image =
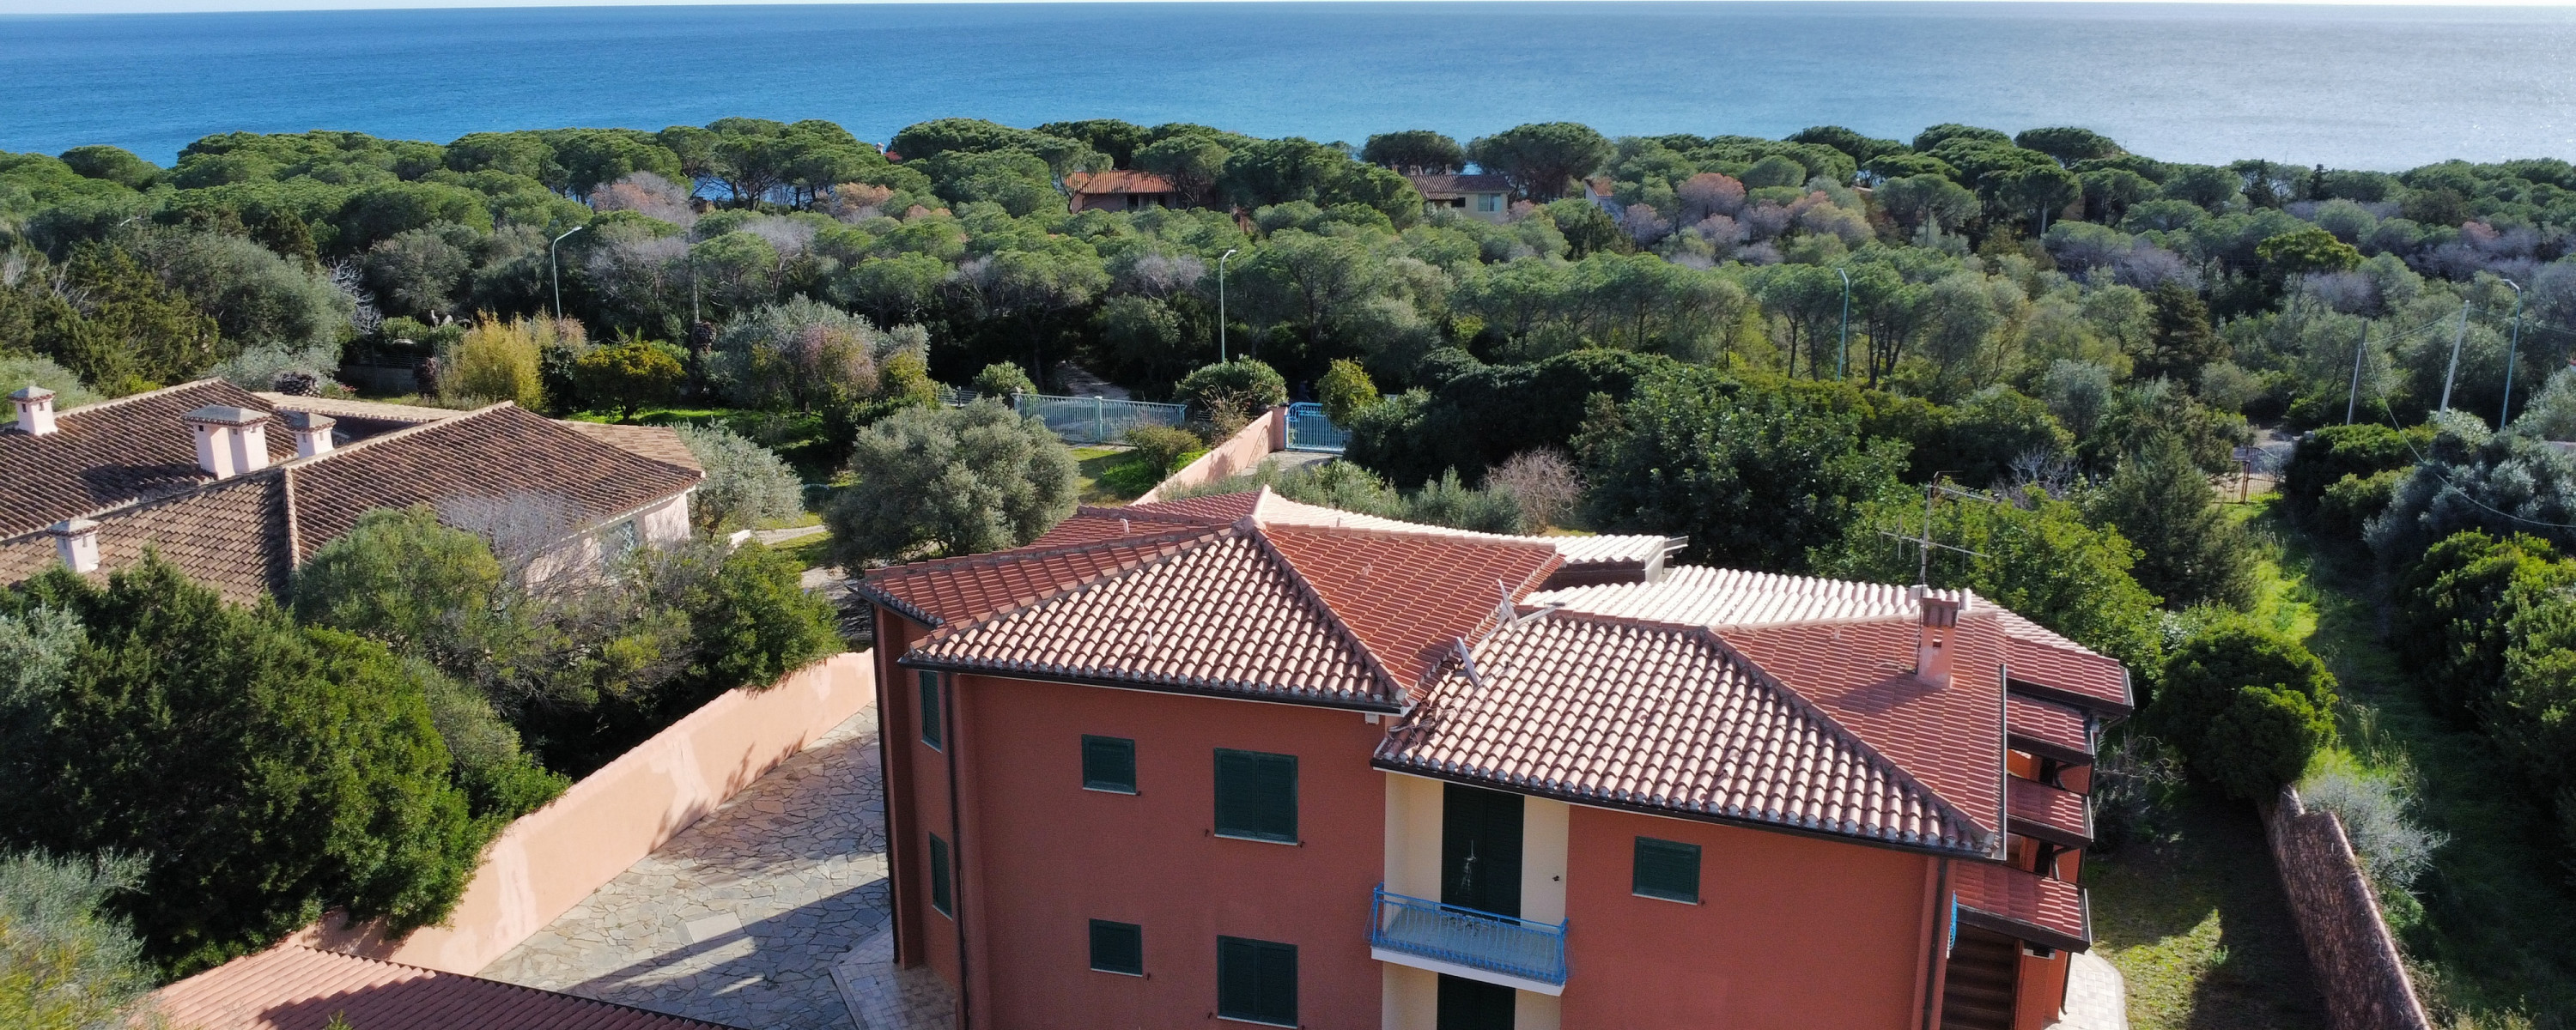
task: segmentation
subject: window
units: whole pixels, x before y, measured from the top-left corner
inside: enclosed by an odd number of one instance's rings
[[[1297,950],[1294,945],[1222,936],[1218,938],[1218,1015],[1222,1018],[1288,1026],[1297,1023]]]
[[[1084,789],[1132,794],[1136,793],[1135,746],[1133,739],[1085,735],[1082,739],[1082,774]]]
[[[1498,212],[1502,210],[1502,196],[1498,194],[1483,194],[1478,196],[1478,211],[1487,213]]]
[[[1695,904],[1699,901],[1700,846],[1638,836],[1635,845],[1632,891],[1635,895]]]
[[[920,721],[922,742],[935,749],[944,749],[944,715],[939,673],[921,670],[917,675],[920,699],[918,714]]]
[[[928,837],[929,851],[931,904],[940,914],[953,916],[952,879],[949,844],[935,834]]]
[[[1096,971],[1143,976],[1141,927],[1135,924],[1094,919],[1089,922],[1090,968]]]
[[[1227,749],[1215,750],[1215,834],[1222,836],[1291,843],[1298,840],[1297,781],[1297,757]]]

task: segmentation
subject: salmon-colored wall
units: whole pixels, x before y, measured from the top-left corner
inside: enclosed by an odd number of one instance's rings
[[[1661,1028],[1898,1028],[1920,1026],[1927,920],[1935,916],[1924,900],[1929,859],[1924,855],[1756,830],[1575,806],[1571,815],[1568,885],[1568,980],[1563,997],[1563,1026]],[[1701,903],[1690,905],[1632,895],[1634,842],[1641,835],[1702,846]]]
[[[2020,956],[2020,964],[2014,1030],[2042,1030],[2054,1022],[2063,1005],[2066,983],[2071,966],[2069,952],[2057,951],[2052,958],[2037,958],[2024,951]]]
[[[954,919],[931,908],[927,870],[929,836],[934,834],[951,843],[952,864],[958,860],[956,830],[947,786],[948,754],[923,743],[917,672],[895,665],[893,660],[924,636],[928,630],[880,609],[878,637],[882,654],[880,728],[887,764],[891,892],[895,907],[899,966],[928,965],[953,986],[959,980]]]
[[[1252,470],[1266,457],[1286,447],[1286,408],[1273,408],[1248,424],[1234,435],[1209,450],[1130,503],[1143,504],[1160,500],[1166,491],[1206,485]]]
[[[967,910],[976,1027],[1167,1027],[1203,1024],[1215,1011],[1215,939],[1222,934],[1298,945],[1300,1023],[1316,1027],[1370,1027],[1379,1022],[1382,975],[1365,942],[1371,887],[1378,881],[1383,853],[1383,776],[1367,764],[1385,729],[1357,712],[969,676],[961,678]],[[1219,747],[1298,755],[1299,844],[1217,838],[1212,833],[1214,752]],[[1139,794],[1085,791],[1080,772],[1080,737],[1086,733],[1135,739]],[[1094,917],[1143,926],[1146,976],[1139,978],[1088,969],[1088,921]]]
[[[844,653],[799,670],[764,691],[736,690],[723,694],[575,784],[549,805],[514,822],[495,839],[449,920],[396,941],[386,941],[376,927],[317,924],[290,938],[294,943],[456,973],[475,974],[784,760],[873,702],[875,670],[867,653]]]

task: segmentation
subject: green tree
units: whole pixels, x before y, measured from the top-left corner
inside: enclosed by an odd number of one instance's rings
[[[2117,156],[2125,152],[2115,141],[2094,131],[2078,127],[2050,127],[2026,130],[2016,135],[2013,140],[2016,146],[2043,152],[2066,166],[2080,161]]]
[[[976,374],[969,385],[978,395],[1005,400],[1024,394],[1034,394],[1039,392],[1032,380],[1017,364],[1009,362],[996,362],[988,365]]]
[[[166,175],[165,171],[122,148],[106,145],[84,145],[65,151],[59,158],[73,171],[86,178],[110,181],[134,190],[148,189]]]
[[[587,403],[615,408],[622,420],[632,420],[639,408],[673,402],[687,373],[675,348],[670,344],[632,337],[582,353],[574,362],[574,378],[579,394]]]
[[[151,967],[141,960],[140,945],[110,907],[111,898],[140,886],[146,868],[142,859],[108,855],[93,861],[55,858],[40,852],[0,855],[0,1024],[23,1030],[88,1030],[127,1025],[132,1006],[150,992],[155,978]]]
[[[2148,291],[2152,318],[2146,351],[2134,355],[2138,375],[2143,378],[2166,376],[2189,380],[2197,379],[2198,370],[2229,355],[2228,343],[2213,330],[2208,307],[2195,291],[2169,278]]]
[[[406,928],[443,919],[471,877],[490,831],[470,821],[466,796],[449,781],[449,761],[420,686],[382,646],[339,631],[293,626],[278,608],[231,608],[154,554],[99,586],[59,568],[26,582],[0,601],[13,622],[67,612],[87,637],[62,675],[39,690],[18,692],[0,718],[37,744],[0,755],[18,789],[0,801],[0,844],[65,853],[147,852],[154,857],[142,891],[119,900],[156,964],[181,975],[260,948],[334,907]]]
[[[1077,464],[1063,444],[1034,417],[1023,418],[994,401],[980,400],[963,408],[921,408],[902,411],[860,432],[849,468],[856,480],[825,511],[834,563],[854,571],[878,560],[985,552],[1026,544],[1072,513],[1078,501]]]
[[[1408,175],[1436,175],[1456,173],[1464,167],[1467,159],[1465,150],[1455,139],[1431,130],[1406,130],[1369,136],[1359,159]]]
[[[2244,609],[2252,604],[2257,586],[2254,548],[2243,527],[2220,507],[2216,493],[2179,438],[2161,434],[2148,446],[2122,460],[2112,478],[2087,501],[2095,520],[2116,528],[2140,549],[2141,557],[2132,571],[2139,583],[2175,609],[2210,602]]]
[[[2363,256],[2358,249],[2338,239],[2325,229],[2313,226],[2264,239],[2255,249],[2266,273],[2277,279],[2314,273],[2351,271],[2362,263]]]
[[[1693,561],[1787,573],[1807,569],[1810,550],[1838,540],[1866,501],[1893,487],[1903,445],[1863,438],[1855,418],[1811,407],[1779,392],[1751,388],[1704,369],[1686,367],[1641,380],[1626,405],[1599,402],[1576,442],[1595,524],[1607,531],[1687,535]],[[1759,521],[1736,517],[1750,510],[1764,513]]]
[[[1338,359],[1332,362],[1325,376],[1318,382],[1317,391],[1328,419],[1335,425],[1347,428],[1353,424],[1357,415],[1380,400],[1379,392],[1365,370],[1356,362]]]
[[[1249,418],[1288,402],[1285,378],[1267,364],[1255,358],[1237,357],[1227,362],[1203,366],[1183,378],[1178,385],[1178,394],[1203,410],[1214,412],[1222,407],[1244,418]]]
[[[1564,195],[1575,182],[1593,174],[1611,159],[1615,150],[1609,140],[1587,126],[1570,122],[1525,124],[1495,135],[1476,139],[1467,146],[1467,157],[1488,173],[1503,175],[1520,195],[1544,203]]]
[[[2521,609],[2532,600],[2576,584],[2576,563],[2565,562],[2547,540],[2524,534],[2497,536],[2469,529],[2441,539],[2398,568],[2389,592],[2393,601],[2389,639],[2401,662],[2423,686],[2433,708],[2463,726],[2478,720],[2504,680],[2507,657],[2516,644],[2512,628]]]
[[[2217,616],[2208,620],[2168,655],[2143,721],[2149,730],[2181,750],[2192,769],[2237,798],[2260,801],[2297,776],[2314,750],[2332,742],[2335,681],[2320,659],[2293,638],[2239,616]]]
[[[795,518],[804,511],[802,484],[796,472],[774,452],[735,432],[721,428],[684,426],[677,428],[682,440],[707,474],[691,496],[690,511],[693,528],[706,533],[753,528]]]

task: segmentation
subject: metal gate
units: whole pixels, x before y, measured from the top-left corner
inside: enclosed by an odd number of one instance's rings
[[[1346,449],[1350,434],[1347,430],[1333,425],[1325,415],[1321,405],[1314,403],[1293,403],[1288,406],[1286,450],[1342,454]]]

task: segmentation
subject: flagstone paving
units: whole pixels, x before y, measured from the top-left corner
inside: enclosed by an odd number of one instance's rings
[[[881,780],[873,707],[839,725],[482,971],[485,977],[757,1030],[853,1030],[856,1026],[831,978],[831,966],[888,920]]]

